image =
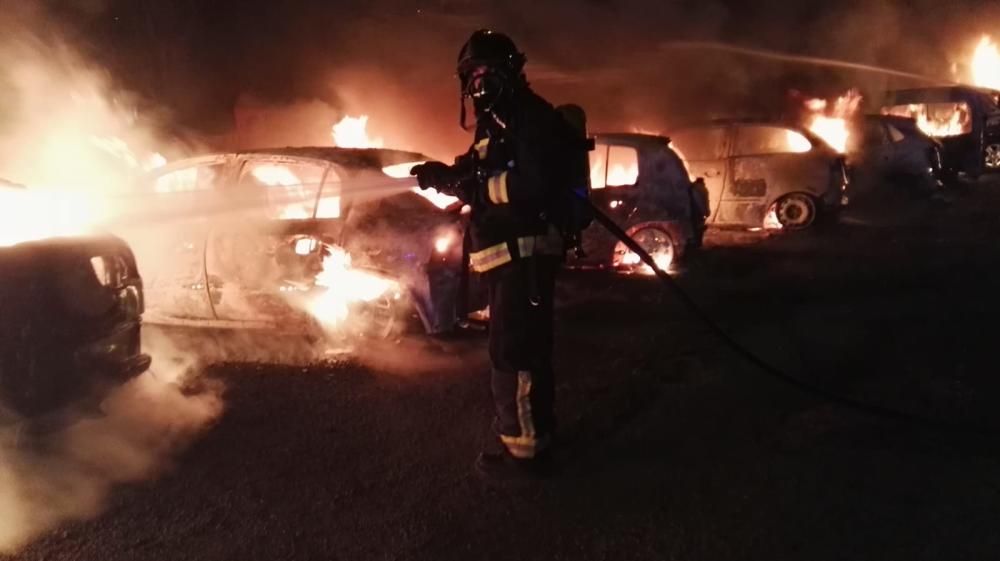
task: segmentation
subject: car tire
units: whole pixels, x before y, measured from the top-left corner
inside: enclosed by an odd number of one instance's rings
[[[984,165],[986,170],[995,171],[1000,169],[1000,144],[994,143],[986,146],[984,150]]]
[[[808,228],[816,222],[819,207],[816,201],[812,196],[802,193],[793,193],[780,198],[774,204],[775,217],[784,230],[800,230]]]

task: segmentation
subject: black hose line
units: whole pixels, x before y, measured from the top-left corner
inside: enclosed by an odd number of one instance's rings
[[[760,371],[775,380],[802,393],[873,416],[901,421],[934,429],[995,436],[1000,433],[1000,429],[927,417],[870,403],[811,384],[789,374],[770,364],[742,345],[717,324],[680,286],[674,278],[658,267],[653,257],[623,229],[588,199],[587,202],[591,207],[595,220],[623,243],[647,265],[651,268],[657,278],[684,306],[693,315],[729,348]]]

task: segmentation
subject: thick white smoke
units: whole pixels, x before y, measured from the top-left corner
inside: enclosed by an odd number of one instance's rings
[[[132,179],[150,165],[155,154],[177,152],[176,146],[164,142],[154,119],[139,110],[137,100],[113,87],[106,72],[83,58],[59,38],[41,15],[28,6],[4,4],[6,12],[0,16],[0,177],[29,186],[101,202],[111,212],[128,212]],[[87,418],[54,431],[26,431],[24,422],[0,426],[0,552],[10,552],[61,523],[96,515],[115,484],[151,478],[170,466],[172,457],[216,419],[222,411],[221,392],[214,387],[193,393],[182,391],[183,374],[196,373],[194,355],[171,348],[169,341],[152,339],[143,350],[154,357],[153,369],[115,391],[104,404],[104,415]],[[13,228],[27,220],[42,224],[66,218],[60,212],[92,212],[93,205],[64,205],[38,209],[38,216],[18,216],[18,221],[0,220],[0,229]],[[82,217],[99,223],[105,215]]]
[[[198,371],[193,355],[179,352],[166,338],[147,338],[146,349],[155,358],[152,369],[112,393],[103,405],[104,415],[84,419],[54,432],[35,433],[18,424],[0,429],[0,552],[13,552],[34,538],[62,523],[96,516],[116,484],[153,478],[172,466],[172,458],[217,419],[222,411],[221,386],[201,384],[195,394],[183,388]]]

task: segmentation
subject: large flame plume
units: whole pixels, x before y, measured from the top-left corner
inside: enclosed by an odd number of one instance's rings
[[[375,138],[369,137],[367,130],[367,126],[369,119],[369,115],[363,115],[356,117],[348,116],[332,126],[332,135],[335,146],[346,148],[382,148],[384,143],[383,138]]]
[[[989,35],[983,35],[980,40],[974,52],[970,62],[971,82],[976,86],[1000,90],[1000,48]]]
[[[850,139],[850,131],[849,122],[857,113],[861,105],[862,97],[858,90],[852,89],[835,99],[832,104],[823,99],[816,98],[805,101],[805,105],[810,114],[807,119],[806,125],[808,130],[823,140],[839,153],[846,153]]]

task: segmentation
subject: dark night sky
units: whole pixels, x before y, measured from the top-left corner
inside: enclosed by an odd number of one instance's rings
[[[1000,33],[1000,2],[924,0],[786,0],[780,2],[721,0],[522,0],[504,1],[441,0],[411,3],[391,1],[235,0],[47,0],[51,10],[73,42],[110,71],[120,85],[172,110],[177,120],[201,131],[219,131],[231,126],[232,106],[242,94],[273,105],[317,98],[336,106],[344,102],[344,88],[364,97],[393,98],[425,122],[445,121],[457,139],[457,89],[453,77],[454,56],[469,31],[486,26],[509,32],[529,55],[529,75],[539,90],[558,101],[582,101],[598,124],[622,127],[639,124],[657,127],[689,117],[733,113],[772,113],[779,110],[790,87],[829,95],[854,84],[873,90],[900,83],[881,76],[765,62],[738,56],[681,50],[661,51],[664,42],[682,40],[721,41],[804,54],[843,58],[947,78],[955,56],[982,32]]]

